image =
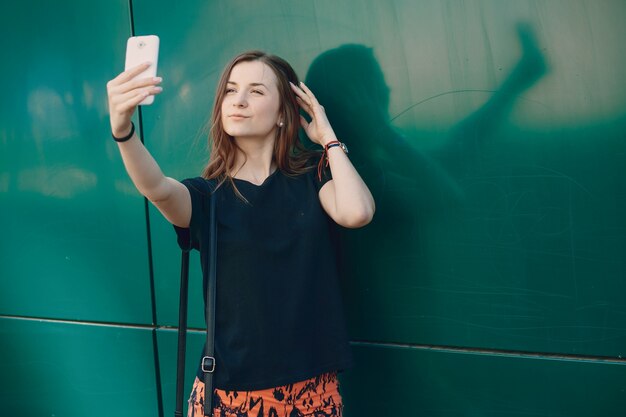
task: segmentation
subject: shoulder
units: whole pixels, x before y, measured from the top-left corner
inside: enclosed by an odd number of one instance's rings
[[[186,178],[180,182],[187,187],[192,194],[208,195],[215,189],[216,183],[216,179],[208,179],[201,177],[195,177],[191,178]]]

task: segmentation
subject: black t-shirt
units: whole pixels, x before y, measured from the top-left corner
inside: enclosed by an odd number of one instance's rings
[[[259,390],[300,381],[328,371],[340,371],[353,365],[347,334],[338,279],[338,226],[325,212],[320,203],[318,193],[324,183],[330,179],[328,175],[319,182],[316,168],[305,173],[291,178],[277,169],[259,186],[244,180],[234,179],[237,187],[250,204],[239,199],[228,181],[215,191],[217,228],[217,279],[215,345],[216,368],[214,376],[214,387],[225,390]],[[209,193],[216,181],[198,177],[182,181],[191,193],[192,215],[189,229],[175,227],[180,247],[199,249],[206,290]],[[202,370],[198,368],[198,377],[202,380]]]

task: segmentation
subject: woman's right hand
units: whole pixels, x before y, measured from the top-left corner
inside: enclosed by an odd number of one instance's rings
[[[163,80],[159,77],[151,77],[135,79],[132,78],[147,69],[151,63],[144,63],[125,71],[107,83],[108,102],[112,134],[116,137],[122,137],[127,135],[131,129],[131,118],[137,106],[149,95],[154,95],[159,94],[163,89],[157,85]]]

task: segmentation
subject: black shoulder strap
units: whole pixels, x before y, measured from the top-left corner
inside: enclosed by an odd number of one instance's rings
[[[213,402],[213,374],[215,369],[214,346],[215,314],[216,270],[217,237],[215,197],[211,191],[210,200],[209,226],[208,234],[209,238],[208,269],[207,301],[206,306],[207,338],[205,355],[202,360],[202,368],[204,372],[205,393],[204,416],[212,416]],[[177,363],[176,398],[175,417],[183,417],[182,411],[184,399],[184,385],[187,319],[189,262],[189,249],[182,250],[181,269],[181,278],[179,312],[179,321]]]
[[[206,321],[207,327],[206,350],[202,362],[202,369],[204,373],[205,394],[204,397],[204,416],[212,416],[213,412],[213,376],[216,367],[214,349],[215,317],[216,299],[216,271],[217,249],[216,199],[216,195],[212,194],[210,203],[209,232],[209,243],[208,270],[208,274],[206,310]]]

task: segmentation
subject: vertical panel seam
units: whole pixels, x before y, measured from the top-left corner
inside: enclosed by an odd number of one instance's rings
[[[144,208],[146,223],[146,239],[150,288],[152,325],[156,326],[158,322],[157,317],[155,288],[151,236],[151,232],[148,200],[144,196]],[[162,390],[158,345],[156,329],[152,329],[152,334],[153,354],[158,415],[160,417],[164,417]],[[128,4],[129,8],[130,26],[131,36],[135,36],[135,28],[133,0],[129,0]],[[144,145],[143,122],[141,107],[139,105],[137,109],[140,140]]]

